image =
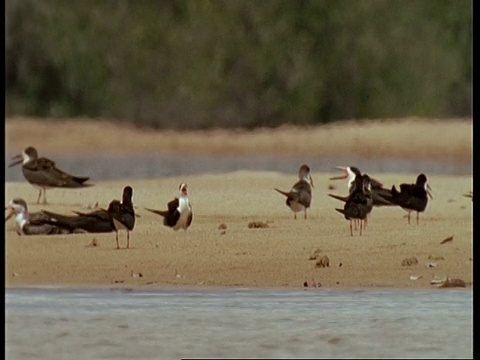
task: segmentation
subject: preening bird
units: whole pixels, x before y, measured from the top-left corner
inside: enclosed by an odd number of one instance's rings
[[[116,200],[112,200],[109,205],[107,211],[110,217],[112,226],[115,230],[116,234],[116,248],[119,249],[119,244],[118,231],[125,231],[127,234],[127,243],[126,248],[128,249],[130,246],[130,235],[135,225],[135,214],[132,201],[133,195],[133,190],[131,186],[126,186],[123,190],[122,197],[122,201]]]
[[[313,179],[312,179],[309,166],[304,164],[300,168],[298,174],[299,179],[292,187],[288,192],[275,188],[273,189],[286,197],[286,205],[293,211],[295,220],[297,217],[297,212],[304,211],[304,218],[307,219],[307,211],[311,204],[312,198]]]
[[[179,187],[179,195],[172,200],[167,204],[167,210],[158,210],[147,208],[145,208],[146,210],[161,216],[163,217],[163,224],[168,227],[172,228],[174,230],[178,230],[182,228],[186,231],[192,223],[193,215],[192,207],[189,201],[188,196],[188,188],[186,183],[181,183]]]

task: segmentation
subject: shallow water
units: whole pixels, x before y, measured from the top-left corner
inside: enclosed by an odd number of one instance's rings
[[[210,358],[462,358],[473,358],[473,292],[469,289],[395,290],[342,290],[314,289],[303,290],[265,289],[218,289],[196,290],[175,289],[153,290],[97,290],[33,289],[6,289],[6,355],[8,359],[153,359]]]
[[[97,181],[123,179],[147,179],[171,176],[191,175],[205,173],[223,173],[241,170],[274,171],[292,174],[296,174],[301,163],[308,163],[313,172],[335,172],[334,167],[339,165],[346,166],[355,165],[363,171],[373,174],[382,173],[401,173],[418,174],[422,172],[430,174],[472,175],[472,163],[445,160],[441,162],[428,160],[380,159],[366,159],[351,157],[347,158],[303,157],[265,156],[208,155],[148,154],[128,156],[102,153],[101,156],[83,156],[74,157],[56,154],[52,156],[59,168],[74,175],[83,176],[90,176],[91,180]],[[24,181],[20,166],[9,168],[11,154],[6,156],[5,171],[6,181]]]

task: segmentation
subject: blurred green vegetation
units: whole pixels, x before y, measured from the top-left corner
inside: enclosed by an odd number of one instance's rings
[[[99,117],[131,121],[138,125],[162,128],[185,128],[278,126],[287,123],[299,125],[325,123],[335,120],[359,118],[395,118],[409,116],[446,118],[451,117],[471,117],[472,109],[472,1],[462,0],[325,0],[321,1],[285,0],[120,0],[6,0],[6,116],[21,115],[44,117]]]

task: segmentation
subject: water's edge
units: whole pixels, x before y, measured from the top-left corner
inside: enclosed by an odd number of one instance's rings
[[[394,159],[367,159],[357,158],[353,156],[348,158],[339,157],[333,158],[321,157],[284,157],[269,155],[198,155],[192,154],[187,156],[178,154],[133,154],[129,156],[114,154],[102,154],[98,156],[89,156],[81,155],[76,157],[61,155],[55,157],[56,166],[72,175],[83,176],[89,176],[92,181],[114,180],[121,179],[151,179],[161,177],[179,176],[209,173],[224,173],[242,170],[261,171],[272,171],[290,174],[296,174],[300,164],[305,163],[309,165],[313,172],[335,172],[335,166],[356,166],[364,172],[371,174],[388,173],[399,173],[420,174],[418,173],[449,175],[473,175],[473,164],[468,162],[459,162],[447,159],[443,161]],[[5,164],[5,181],[10,182],[18,182],[24,180],[20,167],[7,168],[14,154],[6,155]]]

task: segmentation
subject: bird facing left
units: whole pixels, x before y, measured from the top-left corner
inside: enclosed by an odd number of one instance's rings
[[[93,186],[93,184],[87,184],[86,181],[90,178],[71,175],[57,168],[55,164],[52,160],[42,157],[38,157],[38,153],[36,149],[30,146],[25,149],[21,154],[17,155],[12,158],[13,162],[9,166],[9,168],[22,163],[22,171],[25,178],[32,186],[39,190],[37,201],[38,205],[40,202],[42,193],[43,191],[43,204],[47,204],[46,191],[47,189],[58,188],[79,188]]]

